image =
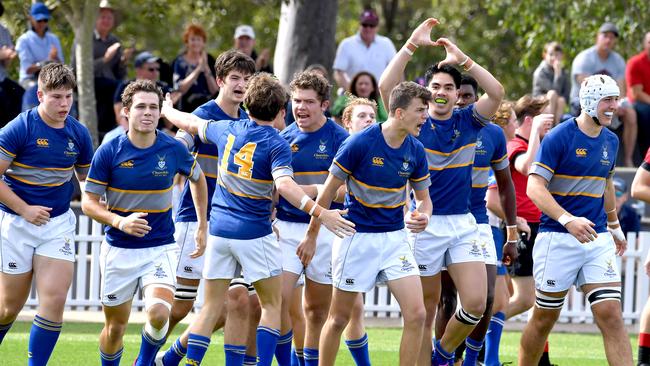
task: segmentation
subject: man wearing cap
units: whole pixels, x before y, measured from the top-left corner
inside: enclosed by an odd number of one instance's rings
[[[632,103],[637,114],[639,130],[638,133],[638,139],[639,151],[643,156],[650,146],[650,32],[647,32],[643,39],[643,51],[631,58],[628,62],[625,75],[627,86],[627,94],[628,100]]]
[[[127,62],[132,52],[131,48],[123,50],[119,39],[111,33],[116,24],[117,12],[107,0],[101,0],[93,37],[93,63],[96,105],[97,105],[98,128],[101,133],[106,133],[114,127],[115,117],[112,100],[117,87],[127,74]],[[75,52],[71,55],[73,67],[76,67]],[[75,42],[73,49],[77,46]]]
[[[571,72],[572,87],[570,96],[571,100],[571,114],[577,117],[580,113],[579,89],[582,82],[589,75],[602,74],[610,76],[617,82],[621,91],[625,91],[625,61],[621,55],[614,50],[620,32],[615,24],[606,22],[599,28],[595,45],[579,53],[573,60]],[[622,134],[624,166],[633,166],[632,157],[637,137],[637,117],[634,110],[625,99],[620,99],[617,115],[609,128],[617,129],[620,124],[618,120],[622,121],[624,126]]]
[[[117,126],[105,134],[102,141],[103,144],[124,133],[128,127],[128,122],[125,115],[122,112],[123,108],[122,99],[122,94],[128,85],[137,80],[150,80],[155,82],[162,91],[165,96],[168,92],[172,94],[172,99],[175,103],[181,94],[177,92],[173,92],[167,83],[159,80],[160,70],[160,58],[155,56],[150,51],[145,51],[138,54],[135,58],[134,62],[136,78],[121,83],[117,88],[113,97],[113,107],[116,118]]]
[[[535,308],[521,336],[518,365],[536,365],[542,354],[545,341],[559,316],[569,289],[573,284],[582,291],[589,302],[597,325],[603,336],[606,355],[609,365],[632,365],[632,352],[622,318],[621,307],[621,279],[616,257],[624,254],[627,244],[617,216],[613,177],[618,147],[618,139],[615,134],[604,127],[609,126],[617,110],[620,91],[616,81],[607,75],[597,74],[584,79],[579,94],[581,113],[578,117],[569,119],[556,127],[543,139],[528,178],[527,194],[543,213],[533,252],[533,268],[536,290]]]
[[[360,16],[360,25],[359,32],[352,36],[346,38],[339,44],[333,66],[335,80],[340,87],[349,90],[349,84],[354,75],[361,71],[366,71],[371,73],[378,82],[383,71],[396,53],[395,47],[390,39],[377,34],[379,19],[376,13],[371,9],[365,9]]]
[[[21,102],[24,91],[16,82],[10,79],[6,69],[17,55],[11,36],[7,28],[0,24],[0,127],[2,127],[8,122],[18,115],[21,111]],[[0,17],[4,12],[4,8],[0,0]]]
[[[56,35],[49,31],[48,24],[50,17],[50,12],[46,5],[37,1],[31,7],[29,19],[32,28],[18,38],[16,48],[20,60],[19,83],[26,89],[36,84],[37,74],[45,63],[52,62],[59,62],[64,63],[64,56],[59,39]]]
[[[234,49],[235,49],[251,57],[256,63],[256,70],[263,72],[273,73],[273,68],[269,61],[270,59],[270,50],[266,48],[264,49],[258,54],[254,49],[256,38],[254,30],[250,25],[239,25],[236,29],[234,35]]]

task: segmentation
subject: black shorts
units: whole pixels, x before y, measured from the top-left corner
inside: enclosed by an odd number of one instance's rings
[[[533,276],[533,260],[532,256],[534,243],[539,229],[539,223],[528,223],[531,230],[531,234],[529,238],[527,234],[522,233],[521,238],[517,246],[518,252],[518,257],[516,261],[508,267],[508,273],[514,277],[518,277]]]

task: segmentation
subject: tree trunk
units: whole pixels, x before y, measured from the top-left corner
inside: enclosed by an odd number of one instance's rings
[[[280,81],[284,84],[289,84],[295,73],[303,70],[308,66],[315,63],[323,64],[330,71],[334,59],[336,47],[335,36],[335,30],[338,6],[337,0],[287,0],[282,3],[279,27],[274,59],[274,71]]]

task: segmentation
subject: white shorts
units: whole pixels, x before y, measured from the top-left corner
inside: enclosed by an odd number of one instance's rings
[[[573,283],[578,288],[585,284],[614,283],[621,281],[620,273],[618,269],[615,252],[615,243],[610,233],[599,233],[595,241],[585,244],[581,243],[569,233],[551,232],[543,232],[538,234],[533,249],[533,272],[536,289],[547,292],[562,292],[568,290]]]
[[[332,262],[332,244],[336,236],[324,227],[322,227],[317,238],[316,249],[314,256],[306,269],[304,267],[296,253],[296,249],[304,237],[308,227],[307,223],[299,223],[277,220],[275,225],[279,232],[280,240],[280,244],[282,251],[282,270],[301,275],[304,271],[306,277],[315,282],[328,285],[332,283],[331,260]]]
[[[33,256],[36,255],[73,262],[75,261],[75,240],[76,218],[71,208],[65,213],[50,219],[45,225],[37,226],[30,223],[20,216],[0,211],[0,272],[8,274],[20,274],[32,271]]]
[[[280,275],[282,271],[281,261],[282,262],[280,246],[274,233],[262,237],[248,240],[231,239],[210,235],[208,236],[203,273],[203,279],[232,279],[238,277],[240,266],[246,282],[253,284],[260,280]]]
[[[342,238],[336,238],[333,245],[332,263],[333,271],[333,286],[341,290],[353,292],[366,292],[371,290],[377,282],[396,280],[404,277],[420,275],[412,252],[407,239],[407,232],[404,228],[396,231],[377,233],[355,233],[354,235]]]
[[[176,276],[180,278],[189,279],[201,279],[203,270],[204,256],[196,258],[191,258],[190,254],[195,251],[196,247],[195,236],[194,236],[198,223],[196,222],[177,222],[175,225],[175,232],[174,236],[178,247],[178,265],[176,269]]]
[[[432,215],[425,230],[417,234],[409,232],[409,242],[414,251],[415,258],[422,276],[433,276],[439,273],[441,269],[455,263],[474,262],[485,262],[484,255],[479,242],[479,230],[474,217],[471,213],[456,215]]]
[[[161,285],[169,287],[173,290],[175,286],[175,271],[177,259],[176,253],[177,247],[175,243],[149,248],[131,249],[115,247],[110,245],[104,241],[101,245],[100,257],[101,285],[101,301],[104,306],[116,306],[131,300],[139,287],[144,288],[149,285]]]
[[[491,227],[489,224],[477,224],[479,231],[479,246],[483,254],[485,263],[487,265],[497,265],[498,261],[501,260],[497,256],[496,248]]]

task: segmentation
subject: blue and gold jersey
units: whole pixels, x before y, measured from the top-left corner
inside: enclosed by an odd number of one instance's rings
[[[328,176],[328,170],[342,142],[348,137],[348,133],[331,119],[327,119],[326,123],[317,131],[308,133],[302,132],[295,123],[283,130],[280,134],[290,145],[292,154],[292,165],[295,181],[300,185],[323,184]],[[276,218],[286,221],[305,223],[309,223],[310,216],[292,205],[281,196],[277,206]],[[341,209],[344,205],[332,202],[331,209]]]
[[[488,123],[484,128],[480,130],[477,139],[476,146],[475,157],[472,169],[472,186],[470,202],[470,209],[478,224],[487,224],[488,220],[485,199],[487,190],[489,183],[490,170],[498,171],[509,168],[509,163],[507,156],[506,140],[502,128],[492,123]]]
[[[182,140],[195,157],[205,175],[208,188],[208,207],[210,207],[216,184],[218,163],[217,146],[210,143],[203,143],[197,136],[193,136],[185,131],[180,130],[177,134],[176,138]],[[192,114],[206,120],[233,120],[246,119],[249,117],[243,109],[239,108],[239,118],[232,118],[223,111],[214,100],[210,100],[196,109]],[[197,220],[195,209],[189,186],[189,182],[186,182],[183,189],[180,199],[180,203],[176,217],[176,222],[196,222]],[[208,220],[210,216],[208,211]]]
[[[448,215],[469,213],[470,207],[470,198],[472,182],[472,165],[474,161],[477,137],[479,132],[489,121],[477,113],[473,104],[465,108],[455,109],[449,119],[441,121],[429,117],[422,127],[418,140],[424,145],[432,184],[428,187],[433,206],[433,215]]]
[[[270,126],[262,126],[251,120],[246,119],[237,121],[228,120],[206,122],[199,131],[199,136],[203,142],[210,142],[217,146],[219,159],[217,185],[212,200],[210,222],[210,235],[233,239],[246,240],[262,237],[271,233],[272,193],[275,179],[284,176],[292,176],[291,163],[291,151],[287,142],[279,136],[277,130]]]
[[[593,138],[586,135],[579,129],[576,120],[572,118],[555,127],[541,142],[540,148],[531,168],[531,174],[537,174],[548,181],[548,189],[559,205],[572,215],[584,217],[595,223],[594,231],[601,233],[607,231],[606,223],[607,219],[604,209],[604,195],[607,179],[613,177],[618,148],[618,139],[616,135],[604,127],[598,137]],[[540,228],[540,232],[568,232],[561,224],[542,213]]]
[[[420,190],[428,188],[431,183],[425,154],[422,144],[409,134],[400,147],[395,149],[387,144],[381,132],[381,125],[375,124],[346,139],[338,151],[329,172],[338,178],[346,181],[348,191],[346,195],[345,208],[350,209],[346,218],[355,223],[357,232],[388,232],[402,229],[404,225],[403,207],[406,203],[406,186],[407,180],[413,189]]]
[[[49,216],[56,217],[68,211],[74,187],[71,181],[74,172],[84,176],[88,171],[93,154],[92,140],[86,127],[72,117],[67,117],[63,128],[53,128],[46,124],[38,113],[37,107],[22,113],[0,130],[0,159],[11,162],[2,178],[12,191],[29,205],[39,205],[52,208]],[[16,214],[8,207],[0,202],[0,209],[9,213]]]
[[[118,215],[127,216],[135,212],[147,213],[146,219],[152,231],[140,239],[110,226],[105,227],[106,241],[112,246],[126,248],[144,248],[158,246],[174,242],[174,224],[172,218],[172,191],[174,175],[179,173],[194,181],[199,180],[201,169],[183,144],[161,131],[157,131],[156,140],[152,146],[142,149],[135,147],[125,134],[99,147],[92,161],[85,188],[87,192],[105,196],[107,208]]]

